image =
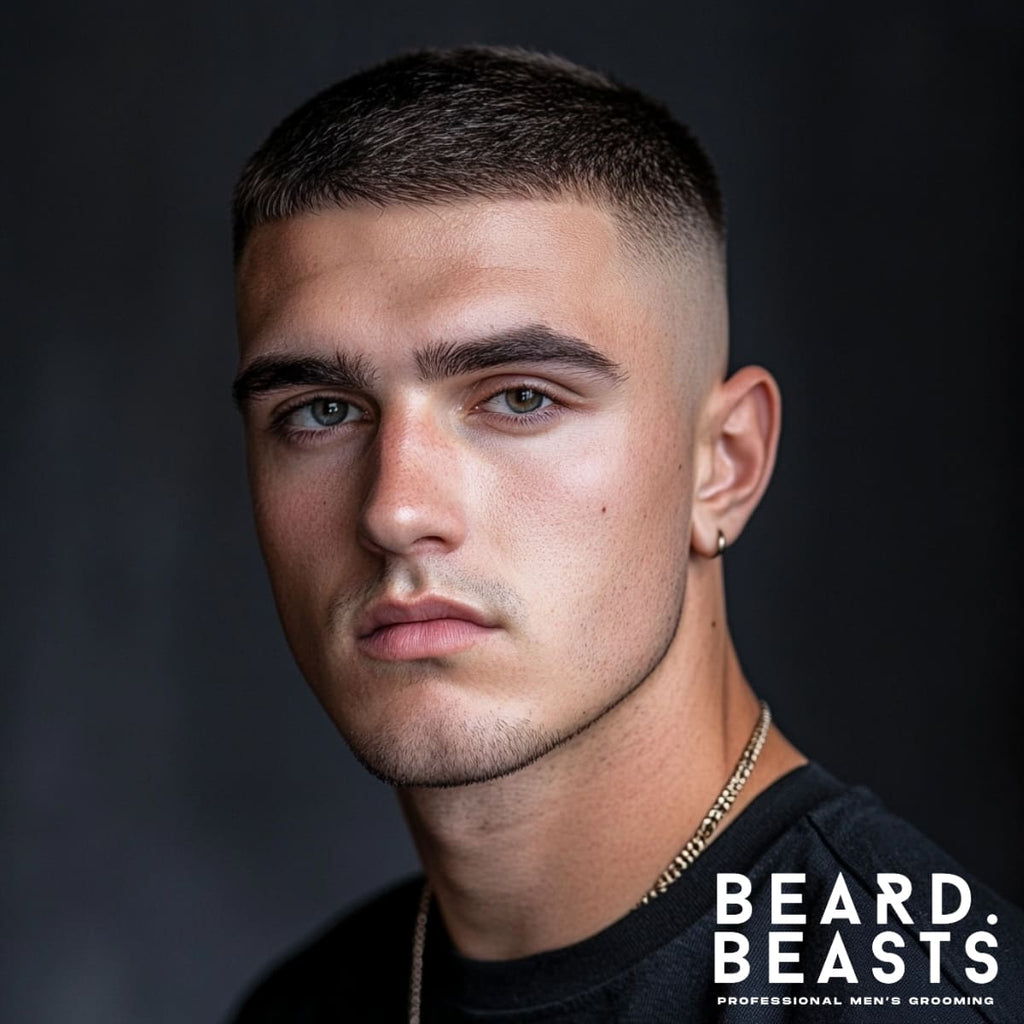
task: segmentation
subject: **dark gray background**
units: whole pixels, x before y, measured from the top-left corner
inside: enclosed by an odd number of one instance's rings
[[[501,14],[497,5],[296,2],[219,5],[182,0],[172,5],[21,5],[5,22],[3,395],[4,509],[2,867],[0,1018],[17,1023],[216,1020],[260,965],[338,908],[415,866],[389,792],[356,767],[300,680],[279,633],[249,521],[239,428],[227,398],[234,362],[226,200],[235,172],[272,124],[318,87],[404,47],[477,41],[533,44],[605,68],[663,98],[704,137],[721,170],[731,213],[735,365],[757,359],[776,371],[787,402],[780,466],[761,513],[727,559],[732,623],[749,675],[796,743],[849,781],[865,782],[1013,900],[1021,901],[1020,510],[1014,494],[1020,436],[1021,20],[1016,4],[636,3],[628,6],[521,3]]]

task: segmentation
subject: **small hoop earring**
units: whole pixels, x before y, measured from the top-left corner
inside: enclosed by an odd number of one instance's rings
[[[722,555],[727,545],[726,537],[722,530],[719,527],[717,534],[717,549],[712,557],[716,558]]]

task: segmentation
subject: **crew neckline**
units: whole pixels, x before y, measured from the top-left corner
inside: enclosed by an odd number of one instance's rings
[[[816,763],[809,762],[786,773],[759,794],[672,886],[657,899],[634,909],[593,936],[568,946],[512,960],[486,961],[464,957],[455,950],[438,914],[429,915],[424,958],[425,998],[452,1003],[467,1011],[519,1010],[560,1002],[607,982],[634,966],[715,908],[717,874],[722,871],[746,872],[794,822],[829,798],[838,796],[847,789]]]

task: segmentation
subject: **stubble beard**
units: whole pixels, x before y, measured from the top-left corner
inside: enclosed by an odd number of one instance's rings
[[[654,647],[653,654],[606,703],[562,730],[544,730],[527,719],[510,721],[499,716],[487,722],[464,723],[448,717],[395,725],[366,736],[357,736],[337,724],[355,758],[374,776],[393,787],[451,788],[489,782],[518,772],[580,736],[637,692],[660,666],[675,641],[681,623],[686,587],[685,572],[680,582],[674,613]]]

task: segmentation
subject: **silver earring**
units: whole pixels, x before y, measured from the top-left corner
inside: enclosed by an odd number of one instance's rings
[[[726,549],[727,543],[725,535],[719,527],[717,534],[717,549],[712,558],[721,556],[725,549]]]

